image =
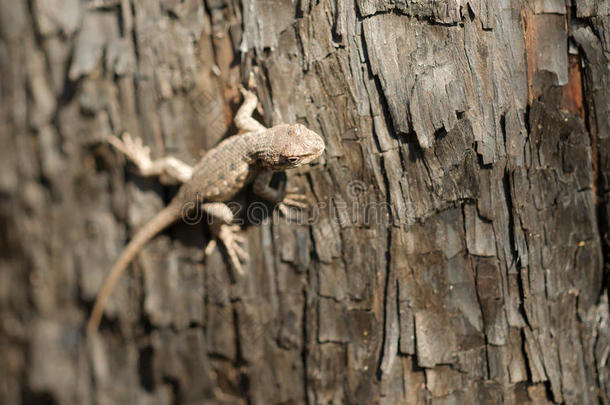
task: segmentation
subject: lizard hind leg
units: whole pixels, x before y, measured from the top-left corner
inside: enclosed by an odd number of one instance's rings
[[[231,264],[235,269],[239,275],[243,275],[245,273],[241,262],[247,262],[250,258],[248,252],[242,247],[246,242],[246,238],[238,234],[242,229],[237,225],[221,224],[217,232],[217,238],[221,240],[227,251]]]
[[[193,168],[179,159],[170,156],[153,160],[150,154],[150,148],[142,144],[141,138],[132,138],[130,134],[125,132],[121,138],[112,135],[107,141],[128,158],[137,167],[140,174],[145,177],[158,176],[167,176],[178,181],[180,183],[186,183],[192,176],[193,172]]]
[[[238,225],[232,224],[234,219],[233,213],[229,207],[223,203],[204,203],[201,208],[208,214],[210,229],[215,237],[208,244],[205,249],[206,256],[210,254],[216,246],[216,240],[221,241],[225,248],[230,261],[231,265],[240,275],[244,274],[242,263],[249,261],[249,255],[243,247],[247,240],[238,233],[242,230]]]

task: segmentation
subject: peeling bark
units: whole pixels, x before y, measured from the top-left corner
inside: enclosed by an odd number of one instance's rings
[[[0,0],[0,222],[2,226],[0,271],[0,403],[155,403],[159,404],[224,403],[364,403],[552,403],[589,404],[610,402],[610,326],[605,268],[610,257],[610,10],[607,1],[509,1],[267,0],[30,0],[26,2]],[[202,254],[210,235],[204,225],[177,224],[152,240],[110,298],[99,336],[86,338],[83,326],[105,275],[130,236],[176,193],[174,184],[138,177],[104,139],[125,130],[142,138],[156,156],[171,154],[191,163],[235,129],[232,120],[239,103],[238,83],[254,82],[261,102],[258,118],[267,125],[301,122],[324,136],[328,148],[321,162],[289,174],[289,181],[311,197],[310,220],[298,222],[274,214],[250,217],[243,226],[252,258],[244,278],[233,278],[221,251]],[[268,207],[246,190],[235,201],[245,206]]]

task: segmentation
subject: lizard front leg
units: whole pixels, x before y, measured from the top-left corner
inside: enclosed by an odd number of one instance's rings
[[[220,240],[223,244],[226,250],[232,265],[240,275],[244,273],[243,268],[241,263],[249,260],[249,255],[242,246],[245,244],[245,238],[237,233],[241,231],[239,225],[233,225],[234,216],[232,210],[224,203],[214,202],[216,203],[204,203],[201,207],[208,215],[210,229],[216,239]],[[205,250],[206,256],[210,254],[216,245],[215,240],[211,240],[208,244]]]
[[[258,98],[254,93],[241,87],[240,90],[244,98],[244,100],[235,117],[234,121],[238,129],[247,132],[260,132],[268,129],[251,116],[258,105]]]
[[[270,186],[270,182],[274,173],[270,171],[264,171],[257,176],[253,184],[253,191],[259,196],[271,202],[278,204],[280,211],[287,216],[288,206],[291,206],[304,209],[308,207],[305,202],[307,198],[304,194],[297,192],[297,189],[293,188],[286,188],[285,183],[279,188],[276,189]]]
[[[192,167],[178,159],[173,157],[166,157],[152,161],[150,154],[150,147],[144,146],[140,138],[133,139],[128,133],[124,133],[122,139],[115,136],[111,136],[108,141],[117,149],[127,156],[137,167],[140,174],[145,177],[165,175],[176,180],[181,183],[185,183],[192,177],[193,171]]]

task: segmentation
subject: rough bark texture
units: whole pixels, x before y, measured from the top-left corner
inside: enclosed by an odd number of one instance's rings
[[[0,0],[0,251],[0,403],[150,404],[511,403],[607,404],[610,400],[610,323],[604,271],[610,256],[610,6],[607,0],[449,0],[94,0]],[[254,77],[266,125],[301,121],[324,136],[328,150],[320,163],[290,175],[289,180],[311,196],[313,222],[297,224],[277,216],[244,226],[252,259],[245,277],[232,280],[223,253],[202,254],[209,236],[205,226],[176,225],[153,240],[112,295],[99,336],[87,339],[83,327],[98,288],[128,238],[172,197],[176,187],[136,176],[104,141],[109,135],[125,130],[142,137],[156,155],[173,154],[190,163],[234,129],[231,121],[239,101],[237,84]],[[237,198],[243,205],[255,201],[248,190]]]

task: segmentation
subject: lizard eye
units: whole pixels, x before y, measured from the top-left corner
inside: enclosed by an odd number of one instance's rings
[[[298,157],[290,157],[286,159],[288,160],[287,161],[292,164],[297,163],[299,159]]]

